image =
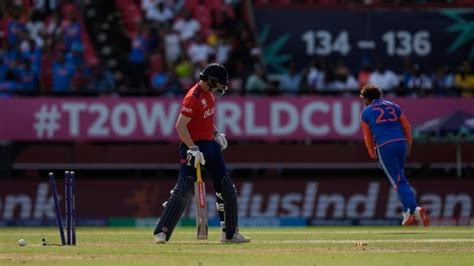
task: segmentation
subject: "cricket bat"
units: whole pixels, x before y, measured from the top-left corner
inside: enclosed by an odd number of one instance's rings
[[[206,196],[205,183],[202,178],[201,173],[201,167],[199,163],[196,169],[197,180],[196,178],[195,189],[196,211],[197,239],[208,239],[208,226],[207,207]]]

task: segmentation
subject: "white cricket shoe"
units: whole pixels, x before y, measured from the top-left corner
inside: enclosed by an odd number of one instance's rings
[[[417,220],[417,221],[422,222],[422,223],[424,227],[428,227],[430,224],[430,219],[428,215],[427,214],[425,209],[421,207],[417,207],[415,210],[414,214]]]
[[[243,235],[237,230],[236,231],[233,236],[230,240],[226,238],[226,233],[222,231],[221,234],[220,241],[223,243],[247,243],[251,241],[251,239]]]
[[[403,215],[402,226],[414,226],[418,225],[415,215],[411,214],[408,212],[404,212]]]
[[[161,232],[155,235],[154,236],[154,243],[157,244],[165,244],[166,242],[166,234],[163,232]]]

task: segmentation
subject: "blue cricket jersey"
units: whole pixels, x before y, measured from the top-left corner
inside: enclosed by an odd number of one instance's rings
[[[377,99],[363,109],[360,120],[368,126],[375,142],[375,146],[380,146],[386,143],[399,140],[407,140],[402,124],[401,118],[403,115],[401,108],[395,103],[382,99]]]

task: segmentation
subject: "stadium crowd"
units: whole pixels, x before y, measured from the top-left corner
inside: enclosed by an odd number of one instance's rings
[[[125,91],[137,91],[161,95],[182,95],[197,78],[202,68],[210,62],[218,62],[225,65],[231,74],[231,92],[238,94],[357,94],[361,85],[369,82],[377,84],[389,93],[412,96],[421,95],[453,95],[474,96],[474,70],[471,62],[465,61],[459,66],[441,65],[432,70],[408,60],[404,69],[390,69],[382,64],[362,66],[358,69],[350,69],[342,62],[335,63],[323,58],[315,58],[306,66],[297,66],[292,62],[288,62],[288,73],[275,75],[267,71],[260,51],[242,1],[214,0],[183,0],[177,1],[155,0],[115,0],[116,11],[124,21],[123,28],[129,41],[126,73],[120,73],[111,65],[102,62],[95,49],[84,22],[84,6],[93,1],[53,0],[9,0],[0,2],[0,91],[1,95],[20,94],[114,94]],[[267,4],[273,1],[259,1],[258,4]],[[329,3],[338,1],[324,1]]]

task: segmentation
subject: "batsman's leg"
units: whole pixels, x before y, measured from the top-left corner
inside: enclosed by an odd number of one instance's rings
[[[224,201],[222,197],[221,193],[216,192],[216,210],[217,210],[220,222],[220,225],[223,232],[225,232],[225,222],[224,205]]]
[[[193,194],[194,182],[193,177],[189,176],[182,176],[179,177],[176,185],[163,211],[158,223],[155,228],[154,235],[158,235],[160,233],[165,233],[167,242],[169,240],[176,225],[183,213]]]
[[[220,223],[221,231],[221,240],[225,240],[226,238],[225,218],[224,207],[224,201],[222,197],[222,194],[218,192],[216,192],[216,207],[218,214]]]
[[[225,229],[225,238],[221,238],[221,242],[226,243],[247,243],[251,241],[251,239],[243,235],[239,232],[238,225],[238,211],[237,196],[237,192],[233,183],[228,175],[223,178],[221,187],[222,189],[222,195],[224,202]]]
[[[235,187],[228,173],[223,155],[217,142],[210,142],[210,148],[212,156],[208,156],[209,160],[206,164],[206,168],[209,172],[213,180],[213,184],[216,192],[217,199],[216,199],[219,216],[221,223],[221,228],[224,230],[220,240],[225,243],[229,242],[236,243],[245,243],[250,242],[250,238],[248,238],[239,233],[238,226],[238,215],[237,192]]]
[[[224,216],[226,232],[226,238],[231,239],[235,233],[238,223],[238,213],[237,196],[237,192],[235,187],[232,181],[228,175],[227,175],[222,179],[221,184],[222,193],[222,198],[224,202]]]

